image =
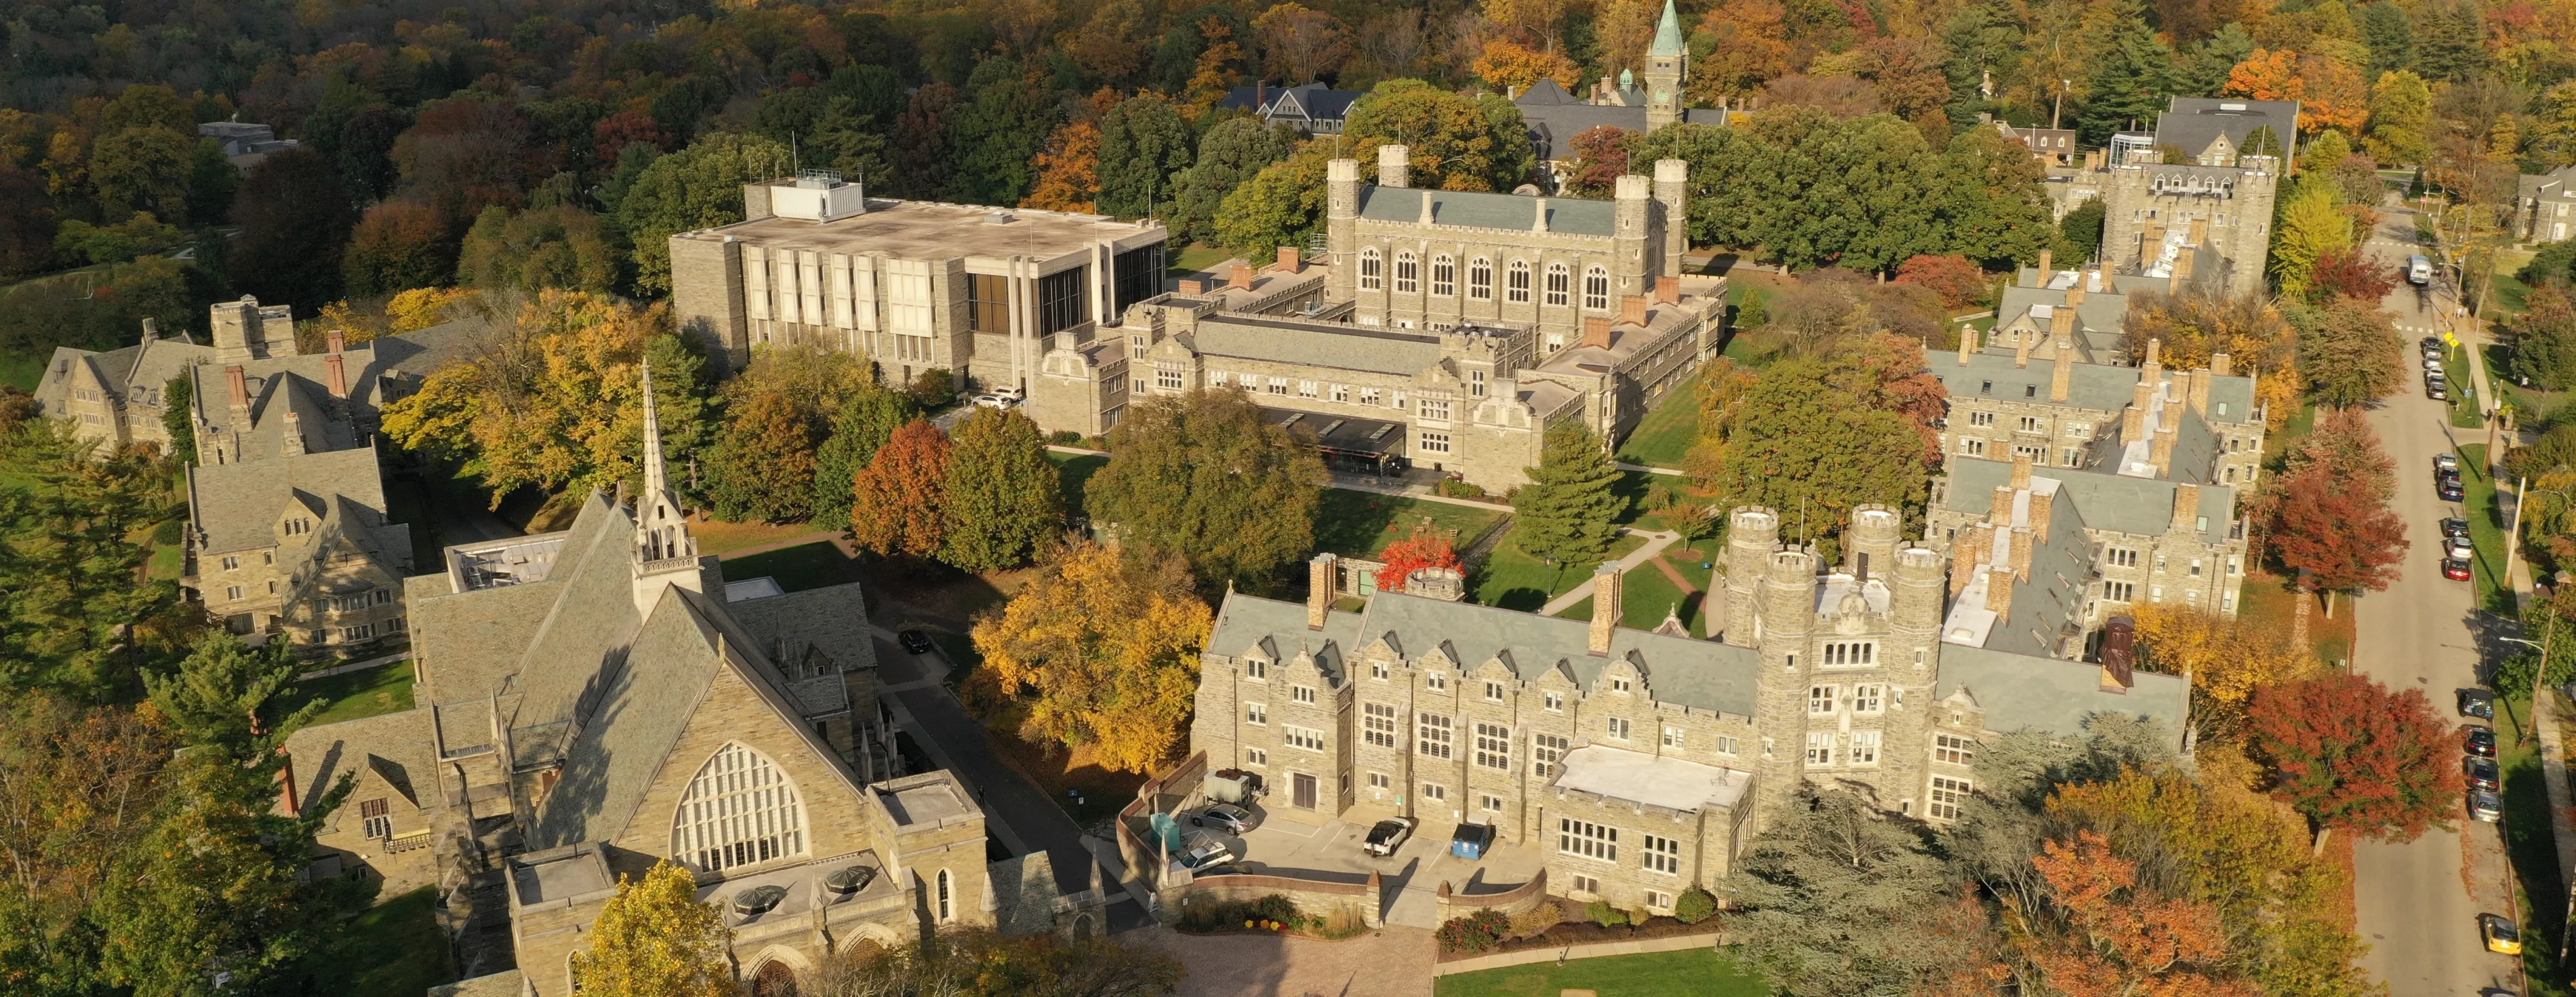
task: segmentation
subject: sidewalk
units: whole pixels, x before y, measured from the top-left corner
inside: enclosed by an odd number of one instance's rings
[[[1638,533],[1652,539],[1620,560],[1623,571],[1632,570],[1654,558],[1663,550],[1679,539],[1679,534],[1672,532],[1649,532],[1623,528],[1622,533]],[[1548,601],[1539,611],[1539,615],[1552,616],[1592,596],[1595,583],[1593,577],[1587,577],[1573,589]]]
[[[1720,932],[1659,938],[1539,948],[1437,963],[1434,974],[1442,976],[1551,961],[1667,952],[1716,947],[1724,936]]]
[[[301,673],[297,676],[299,680],[313,680],[377,667],[410,658],[412,653],[408,650],[360,661],[352,662]]]

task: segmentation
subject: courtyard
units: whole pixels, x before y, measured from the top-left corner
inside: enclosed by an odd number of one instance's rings
[[[1343,883],[1363,883],[1372,872],[1381,874],[1387,924],[1429,928],[1439,925],[1436,898],[1441,883],[1449,883],[1455,896],[1496,893],[1528,883],[1544,866],[1544,857],[1537,849],[1496,841],[1479,861],[1450,855],[1450,844],[1458,822],[1453,818],[1424,821],[1393,855],[1381,858],[1362,851],[1361,841],[1378,817],[1337,819],[1314,823],[1302,812],[1293,819],[1255,804],[1256,826],[1240,838],[1183,824],[1184,833],[1195,840],[1204,835],[1226,843],[1239,858],[1232,871]]]

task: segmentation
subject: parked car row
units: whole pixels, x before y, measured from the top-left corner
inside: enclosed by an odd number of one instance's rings
[[[2426,336],[2421,342],[2425,372],[2425,387],[2427,396],[2434,400],[2447,400],[2447,377],[2444,367],[2445,347],[2438,336]]]

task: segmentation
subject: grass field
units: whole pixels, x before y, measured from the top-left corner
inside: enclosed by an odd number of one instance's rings
[[[1674,567],[1697,591],[1686,593],[1650,561],[1626,573],[1622,603],[1622,625],[1633,629],[1650,630],[1661,625],[1668,613],[1676,613],[1693,637],[1708,637],[1709,622],[1706,618],[1706,602],[1714,569],[1703,569],[1698,566],[1714,557],[1714,549],[1704,539],[1701,554],[1693,556],[1679,545],[1670,546],[1656,559]],[[1593,609],[1593,599],[1586,598],[1557,614],[1560,618],[1589,619]]]
[[[42,375],[46,361],[45,357],[27,354],[0,354],[0,384],[10,385],[31,392],[35,389]]]
[[[1555,997],[1565,990],[1586,989],[1606,997],[1764,997],[1772,990],[1758,975],[1746,971],[1725,955],[1707,948],[1681,951],[1571,960],[1561,965],[1548,962],[1439,977],[1435,982],[1435,997]]]
[[[348,960],[356,968],[351,993],[363,997],[419,997],[430,987],[452,981],[446,936],[439,928],[434,916],[435,887],[424,887],[386,899],[350,922]]]
[[[1058,466],[1063,480],[1062,487],[1068,514],[1081,515],[1087,512],[1085,504],[1087,482],[1093,474],[1106,465],[1108,458],[1104,456],[1069,454],[1048,450],[1047,457]]]
[[[1427,516],[1436,528],[1455,531],[1455,543],[1462,548],[1507,514],[1503,511],[1344,489],[1324,489],[1317,513],[1315,535],[1317,549],[1349,557],[1374,558],[1392,543],[1404,539]]]
[[[2495,483],[2488,475],[2484,459],[2486,448],[2484,444],[2469,444],[2458,448],[2463,484],[2463,516],[2469,521],[2472,541],[2476,554],[2473,563],[2473,576],[2480,608],[2511,615],[2516,609],[2510,586],[2504,574],[2506,567],[2506,523],[2502,520],[2497,500]]]
[[[766,523],[737,523],[694,518],[689,523],[690,534],[697,540],[701,553],[719,555],[815,532],[815,527],[809,523],[770,524]]]
[[[1515,539],[1507,534],[1469,580],[1476,603],[1528,611],[1538,610],[1549,599],[1568,590],[1587,579],[1598,564],[1550,566],[1521,550]],[[1619,537],[1612,546],[1608,558],[1622,557],[1647,542],[1643,536],[1631,534]]]
[[[379,667],[299,682],[299,696],[305,701],[319,701],[328,705],[312,722],[318,724],[341,722],[403,711],[413,708],[413,667],[409,661],[397,661]]]
[[[828,541],[813,542],[748,556],[722,559],[721,566],[727,582],[747,580],[766,576],[774,578],[783,590],[792,592],[835,585],[856,580],[849,567],[851,561],[836,544]]]
[[[1167,272],[1173,275],[1184,275],[1207,270],[1235,255],[1224,248],[1193,243],[1168,256]]]
[[[1678,468],[1697,435],[1698,425],[1698,382],[1695,378],[1670,390],[1647,414],[1622,444],[1616,455],[1618,460],[1649,466]]]

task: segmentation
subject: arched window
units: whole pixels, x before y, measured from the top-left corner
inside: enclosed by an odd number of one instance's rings
[[[1383,260],[1378,249],[1372,247],[1362,251],[1359,260],[1359,288],[1365,290],[1383,290]]]
[[[697,871],[714,871],[802,853],[805,849],[801,802],[792,781],[767,758],[737,743],[727,743],[708,761],[687,786],[674,818],[673,855]]]
[[[1494,292],[1492,266],[1490,260],[1480,257],[1472,260],[1468,267],[1468,296],[1475,300],[1492,300]]]
[[[1434,257],[1431,264],[1431,294],[1444,297],[1455,296],[1456,265],[1452,257],[1443,254]]]
[[[953,882],[952,873],[945,868],[938,872],[936,879],[936,905],[937,919],[943,923],[953,918]]]
[[[1584,285],[1584,309],[1592,311],[1607,311],[1610,306],[1609,281],[1606,271],[1598,266],[1587,268]]]
[[[1546,291],[1545,304],[1549,306],[1567,306],[1570,302],[1570,270],[1564,263],[1551,263],[1546,271]]]
[[[1507,300],[1513,303],[1527,304],[1531,299],[1531,268],[1526,260],[1514,260],[1508,265]]]
[[[1419,291],[1419,260],[1412,251],[1402,251],[1397,253],[1394,262],[1394,290],[1398,293],[1415,293]]]

